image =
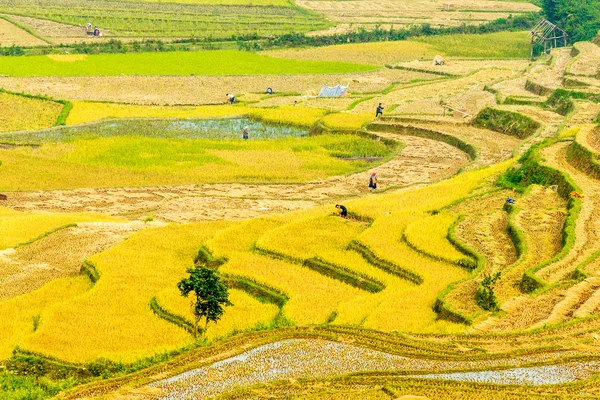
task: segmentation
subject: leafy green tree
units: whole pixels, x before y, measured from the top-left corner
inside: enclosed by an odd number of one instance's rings
[[[600,1],[596,0],[542,0],[542,6],[547,19],[566,30],[570,37],[570,41],[574,42],[591,40],[598,35],[600,28]]]
[[[195,298],[193,305],[193,310],[195,317],[195,337],[198,338],[198,327],[200,319],[205,318],[205,327],[202,334],[204,334],[210,321],[216,322],[220,319],[224,312],[223,306],[229,306],[233,305],[229,300],[228,286],[221,279],[217,270],[204,266],[197,266],[187,270],[189,277],[183,279],[178,283],[178,287],[183,297],[188,297],[189,293],[194,292]]]
[[[557,20],[556,9],[556,2],[561,0],[542,0],[542,7],[546,16],[547,19],[552,22]]]

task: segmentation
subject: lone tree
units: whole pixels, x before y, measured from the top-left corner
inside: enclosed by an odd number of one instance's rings
[[[177,284],[183,297],[187,297],[190,292],[194,292],[195,300],[193,303],[193,310],[195,317],[195,338],[198,338],[198,326],[201,318],[205,318],[205,327],[202,333],[206,332],[209,321],[217,322],[221,317],[224,312],[223,306],[229,306],[233,305],[228,298],[229,294],[227,285],[221,279],[216,270],[205,266],[197,266],[187,270],[189,277],[183,279]]]

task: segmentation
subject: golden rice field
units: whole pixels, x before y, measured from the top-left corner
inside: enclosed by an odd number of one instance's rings
[[[59,115],[64,105],[53,101],[21,96],[0,91],[0,132],[39,129],[52,127],[56,122]]]
[[[81,213],[77,214],[59,213],[25,212],[21,212],[0,206],[0,247],[0,251],[31,240],[36,238],[43,234],[59,227],[80,222],[118,222],[124,220],[104,215],[92,213]]]
[[[31,333],[27,318],[15,322],[10,335],[3,336],[2,348],[8,349],[19,343],[22,348],[65,360],[83,362],[101,357],[126,362],[188,345],[192,339],[188,332],[155,317],[149,306],[150,299],[155,296],[162,307],[189,318],[188,302],[178,297],[175,286],[203,242],[218,256],[228,260],[221,270],[229,275],[244,277],[281,291],[290,298],[281,311],[286,318],[299,325],[323,323],[335,315],[334,324],[361,324],[366,327],[383,330],[407,330],[421,332],[454,332],[463,330],[465,326],[437,320],[431,306],[438,292],[451,282],[466,276],[459,267],[439,261],[433,262],[400,242],[402,232],[425,215],[427,210],[449,204],[467,195],[511,164],[505,163],[494,167],[463,174],[449,181],[425,188],[397,194],[380,195],[376,201],[355,200],[346,203],[351,210],[375,219],[371,226],[329,215],[334,211],[329,207],[297,212],[287,217],[279,217],[236,223],[221,222],[179,225],[148,229],[133,235],[126,241],[89,259],[100,275],[98,282],[82,294],[60,296],[60,302],[49,296],[47,287],[10,301],[3,317],[26,301],[46,302],[43,309],[31,308],[41,315],[38,329]],[[235,291],[231,312],[213,329],[209,326],[210,337],[226,336],[230,331],[248,329],[260,323],[269,324],[278,312],[275,306],[262,304],[245,294]],[[291,261],[315,256],[382,281],[387,288],[378,293],[370,293],[330,278]],[[418,285],[381,272],[345,248],[352,239],[367,245],[378,257],[389,260],[422,276],[425,283]],[[290,257],[290,261],[274,259],[252,252],[253,243],[258,247]],[[450,259],[455,253],[441,236],[438,241],[451,251],[443,257]]]
[[[121,103],[75,100],[64,127],[54,129],[63,103],[0,92],[0,105],[7,104],[2,131],[41,130],[0,134],[0,192],[10,200],[0,206],[0,291],[15,281],[13,290],[0,297],[0,398],[44,398],[62,391],[59,398],[203,398],[201,392],[225,400],[249,398],[348,399],[584,399],[597,397],[600,362],[600,290],[598,241],[600,192],[596,127],[600,105],[577,97],[566,117],[544,105],[500,105],[507,94],[497,95],[490,86],[526,91],[525,81],[546,78],[558,81],[565,71],[586,75],[594,73],[585,62],[597,49],[585,45],[533,63],[518,58],[525,33],[500,33],[496,48],[472,35],[265,52],[274,57],[398,66],[419,71],[387,69],[366,73],[331,75],[336,83],[350,83],[350,93],[342,99],[320,99],[293,89],[269,97],[262,92],[263,76],[251,76],[255,90],[236,91],[237,105],[155,105],[160,104],[202,104],[183,93],[158,102],[145,94],[154,77],[144,77],[130,93],[118,92]],[[190,331],[195,317],[190,298],[181,297],[177,284],[191,267],[205,260],[228,282],[231,305],[198,341]],[[406,1],[396,4],[405,11],[444,14],[449,25],[495,14],[536,9],[529,2],[480,2],[476,4],[457,3],[455,12],[441,11],[437,1],[424,11]],[[543,126],[525,140],[492,123],[484,130],[469,118],[442,114],[441,104],[451,104],[475,114],[487,106],[510,113],[507,124],[528,116]],[[241,140],[237,132],[204,137],[200,125],[231,119],[286,130],[283,134]],[[366,5],[308,1],[300,4],[338,18],[343,7],[351,20],[365,25],[382,16],[400,21],[404,16],[387,14],[391,4],[372,4],[374,16],[357,15]],[[497,308],[485,308],[480,295],[484,276],[502,272],[495,289]],[[91,77],[49,82],[41,77],[27,82],[51,90],[90,81]],[[420,71],[441,72],[427,60],[440,53],[449,59],[444,76]],[[41,396],[12,395],[27,385],[46,390]],[[302,89],[328,83],[319,74],[298,84]],[[461,44],[474,56],[504,60],[462,60]],[[52,55],[55,62],[70,63],[86,56]],[[346,205],[350,217],[341,219],[334,204]],[[366,187],[372,172],[377,172],[378,189]],[[375,119],[375,106],[384,104],[384,116]],[[124,86],[128,80],[114,76],[111,85]],[[200,81],[186,77],[179,90]],[[30,384],[15,383],[15,377],[32,380]],[[68,272],[59,273],[60,263],[68,264]],[[159,131],[171,123],[179,129]],[[504,204],[509,195],[515,205]]]
[[[223,106],[175,107],[147,106],[124,105],[118,104],[87,102],[75,101],[67,119],[67,124],[79,124],[98,121],[105,119],[134,118],[191,118],[224,117],[245,114],[239,107]]]

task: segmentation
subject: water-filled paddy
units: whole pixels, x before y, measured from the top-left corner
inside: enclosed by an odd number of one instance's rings
[[[84,126],[64,127],[28,133],[0,135],[0,143],[18,143],[37,144],[46,143],[69,142],[80,139],[133,136],[151,138],[174,139],[198,139],[229,140],[242,139],[242,132],[247,126],[249,133],[249,140],[266,140],[308,136],[308,130],[304,128],[281,125],[272,125],[244,118],[234,119],[194,120],[137,120],[107,121]]]
[[[424,371],[463,370],[500,367],[509,368],[501,371],[485,371],[430,375],[414,375],[413,378],[432,378],[484,382],[502,384],[525,383],[535,385],[570,382],[594,374],[591,370],[600,368],[600,362],[575,362],[559,365],[518,368],[511,368],[523,364],[533,362],[547,362],[561,358],[561,353],[550,353],[501,359],[462,362],[458,361],[442,361],[423,359],[415,359],[368,349],[349,344],[319,340],[293,339],[278,342],[262,346],[202,368],[196,369],[149,385],[163,390],[162,399],[201,398],[221,394],[241,386],[247,386],[279,380],[303,378],[322,378],[364,371]]]

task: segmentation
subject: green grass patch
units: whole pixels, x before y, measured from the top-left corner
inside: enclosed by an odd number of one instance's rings
[[[377,68],[369,65],[335,62],[303,61],[275,58],[251,53],[232,50],[219,50],[215,51],[148,53],[107,54],[91,55],[82,60],[75,59],[68,62],[52,59],[47,56],[3,57],[0,67],[0,74],[14,76],[111,76],[122,75],[217,75],[314,74],[343,73],[368,71]]]
[[[520,139],[526,138],[532,135],[540,128],[540,124],[529,117],[519,113],[496,109],[487,107],[479,113],[473,122],[474,126],[492,130],[504,134],[514,136]]]
[[[9,371],[0,372],[0,399],[7,400],[38,399],[42,399],[51,397],[57,394],[61,391],[69,388],[75,385],[76,381],[73,379],[68,379],[56,381],[45,377],[25,376],[15,374]]]
[[[498,32],[487,34],[467,34],[445,35],[415,38],[411,40],[429,44],[440,53],[452,57],[481,58],[529,58],[529,45],[531,36],[529,32]]]

